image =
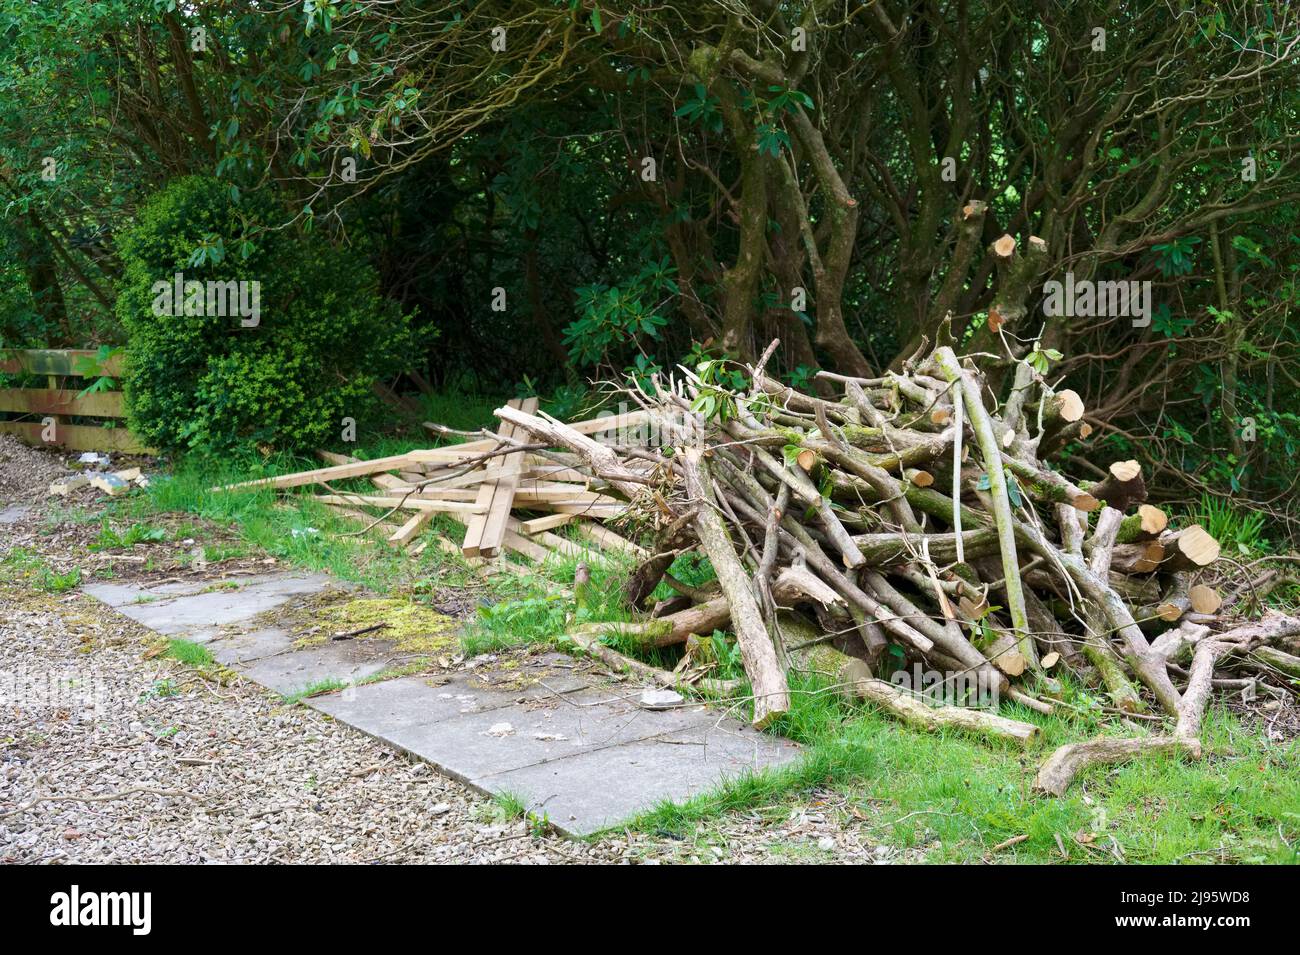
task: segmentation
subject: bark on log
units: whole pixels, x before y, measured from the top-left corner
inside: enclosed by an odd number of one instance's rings
[[[520,428],[551,445],[566,447],[578,454],[598,476],[608,481],[612,487],[629,500],[634,500],[645,491],[645,477],[625,468],[614,450],[561,423],[547,420],[504,405],[494,411],[495,416]]]
[[[1151,573],[1161,567],[1166,555],[1165,545],[1158,541],[1146,541],[1130,544],[1118,544],[1114,546],[1111,557],[1110,570],[1124,574],[1142,574]]]
[[[1093,496],[1122,512],[1134,505],[1146,500],[1147,490],[1141,474],[1141,466],[1136,460],[1115,462],[1109,466],[1107,477],[1100,482],[1087,489]]]
[[[1010,719],[988,711],[949,706],[932,706],[917,699],[903,689],[880,680],[859,677],[852,682],[853,693],[891,713],[913,727],[931,732],[957,729],[994,739],[998,739],[1027,747],[1038,739],[1040,731],[1036,725]]]
[[[736,553],[727,530],[718,513],[709,470],[699,450],[692,448],[684,451],[681,455],[687,493],[697,505],[695,524],[701,547],[710,560],[731,610],[733,629],[740,647],[745,670],[753,689],[753,726],[764,728],[789,710],[790,704],[786,676],[779,663],[776,649],[766,628],[747,574]]]
[[[1006,487],[1002,455],[989,415],[983,404],[979,388],[972,376],[964,371],[950,348],[936,349],[935,359],[948,381],[957,384],[961,391],[964,409],[977,438],[985,464],[998,534],[1009,611],[1020,651],[1031,667],[1038,669],[1037,653],[1029,629],[1016,550],[1015,524]]]
[[[1079,772],[1090,766],[1113,764],[1127,761],[1138,755],[1155,752],[1186,752],[1199,755],[1200,748],[1196,741],[1167,736],[1153,736],[1134,738],[1102,737],[1085,742],[1068,744],[1057,749],[1041,767],[1035,779],[1034,789],[1058,797],[1063,796]]]
[[[1220,550],[1219,542],[1198,524],[1194,524],[1175,532],[1167,532],[1161,535],[1159,541],[1166,550],[1161,565],[1165,570],[1196,570],[1207,566],[1219,558]]]
[[[646,600],[656,588],[676,558],[678,550],[686,546],[694,540],[693,525],[693,514],[684,514],[676,519],[659,534],[653,549],[654,553],[641,564],[629,577],[624,587],[624,602],[633,609],[640,609]]]
[[[871,702],[915,728],[931,732],[958,729],[989,738],[1010,742],[1020,746],[1028,746],[1039,738],[1040,730],[1036,725],[1010,719],[990,711],[946,705],[935,706],[899,687],[873,677],[870,667],[862,660],[820,649],[813,663],[828,674],[843,694]]]
[[[1140,504],[1136,514],[1125,517],[1117,536],[1117,543],[1131,543],[1155,538],[1167,528],[1168,518],[1164,511],[1154,505]]]

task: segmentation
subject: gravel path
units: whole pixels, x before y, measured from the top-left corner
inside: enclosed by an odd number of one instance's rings
[[[85,599],[26,595],[0,589],[0,670],[6,678],[0,728],[0,862],[360,862],[621,861],[630,848],[610,842],[586,846],[551,835],[534,840],[522,823],[494,818],[495,804],[307,708],[285,705],[258,687],[241,681],[224,687],[171,660],[141,660],[148,632]]]
[[[7,573],[0,582],[0,862],[46,863],[133,862],[203,863],[442,862],[870,862],[893,861],[893,852],[863,842],[860,817],[837,794],[822,793],[710,822],[688,839],[638,833],[616,834],[588,843],[532,832],[524,821],[504,819],[495,802],[308,708],[287,705],[261,687],[233,676],[223,684],[173,660],[149,656],[157,636],[80,593],[47,594]],[[0,561],[16,542],[45,541],[42,555],[51,565],[74,563],[78,556],[59,546],[64,538],[35,516],[0,535]]]

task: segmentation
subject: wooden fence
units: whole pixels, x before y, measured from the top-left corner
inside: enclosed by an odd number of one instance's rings
[[[126,426],[122,391],[118,390],[99,390],[82,394],[95,380],[102,377],[121,378],[125,364],[125,353],[118,351],[101,361],[98,352],[87,350],[0,350],[0,373],[46,376],[46,387],[0,387],[0,419],[0,433],[11,433],[32,446],[58,445],[74,450],[118,451],[132,453],[149,451]],[[71,424],[65,420],[72,417],[109,419],[105,423]]]

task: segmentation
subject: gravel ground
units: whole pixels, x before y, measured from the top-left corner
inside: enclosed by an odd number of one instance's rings
[[[667,834],[617,833],[587,843],[532,831],[524,821],[505,819],[494,801],[308,708],[288,705],[262,688],[225,671],[216,678],[151,653],[158,636],[81,593],[47,594],[8,569],[0,578],[0,862],[33,863],[272,863],[363,863],[901,862],[895,851],[866,842],[862,813],[835,793],[811,793],[774,806],[712,820],[685,840]],[[0,561],[17,545],[57,568],[85,562],[81,527],[53,526],[36,511],[21,523],[0,528]]]
[[[71,472],[64,464],[62,458],[51,452],[46,452],[27,447],[12,435],[0,434],[0,506],[12,503],[27,503],[44,497],[51,482]]]

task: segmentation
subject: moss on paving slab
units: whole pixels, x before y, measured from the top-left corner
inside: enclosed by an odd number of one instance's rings
[[[417,602],[401,598],[377,597],[358,597],[351,593],[341,595],[335,591],[328,591],[315,598],[301,602],[290,611],[290,621],[298,627],[311,627],[313,631],[296,641],[296,646],[305,647],[326,643],[336,634],[347,633],[382,624],[382,628],[356,635],[356,640],[377,639],[392,641],[400,653],[433,654],[459,649],[460,621]]]

